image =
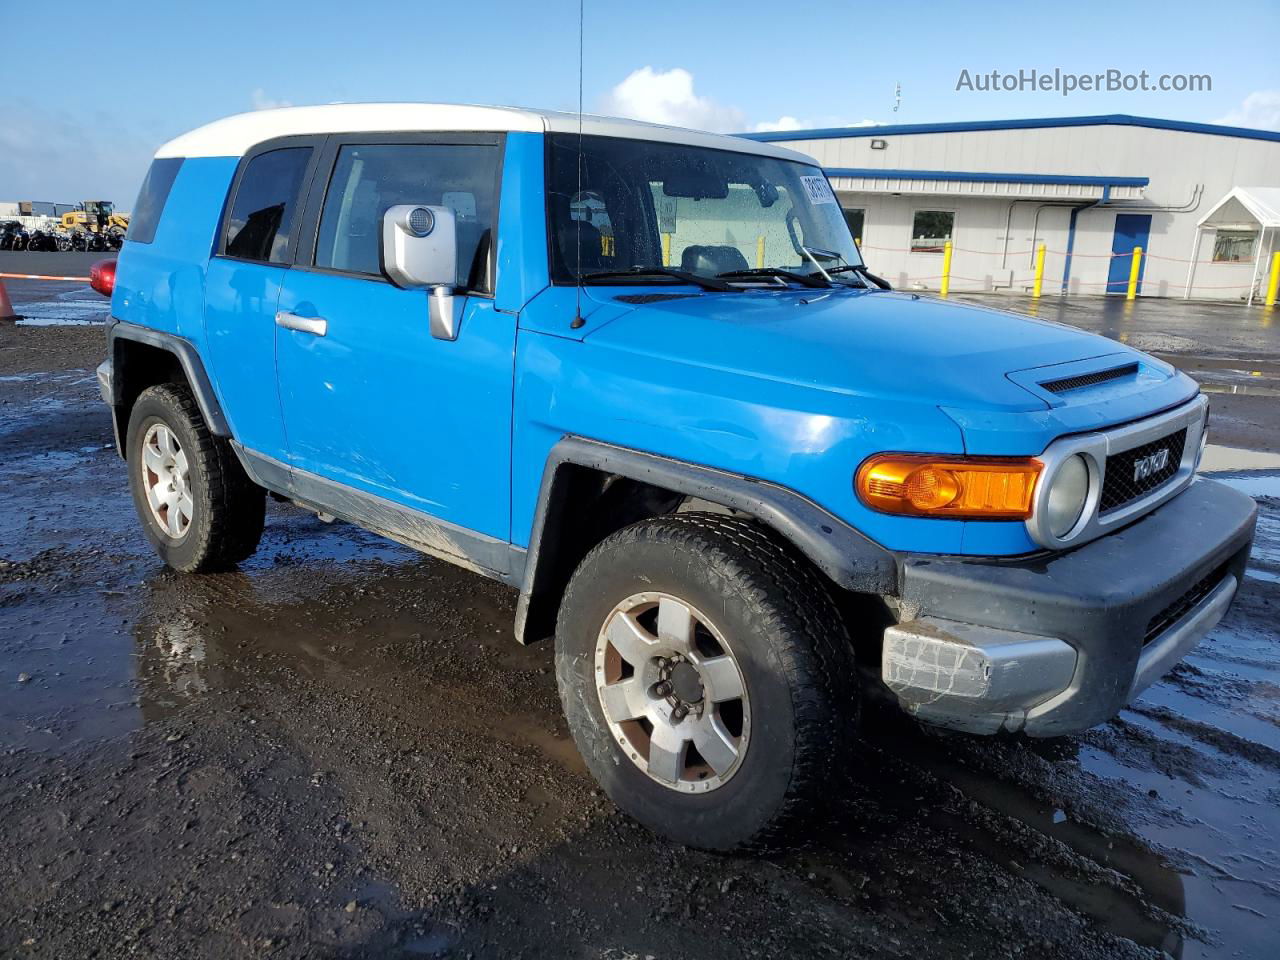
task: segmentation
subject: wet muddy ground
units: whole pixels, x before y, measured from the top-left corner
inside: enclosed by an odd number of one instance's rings
[[[685,957],[1275,957],[1280,933],[1280,498],[1280,416],[1270,395],[1213,392],[1215,467],[1260,500],[1262,521],[1249,575],[1232,613],[1184,663],[1113,721],[1082,736],[1050,742],[933,736],[883,711],[872,711],[856,769],[832,773],[832,803],[803,847],[766,856],[709,856],[657,840],[614,811],[585,774],[560,718],[548,646],[518,647],[510,637],[513,592],[344,525],[273,503],[261,551],[237,573],[184,578],[164,570],[138,528],[91,370],[102,354],[102,327],[83,325],[93,296],[77,285],[9,284],[16,303],[73,325],[0,325],[0,957],[39,957]],[[1255,337],[1245,374],[1280,360],[1273,328],[1247,329],[1263,317],[1219,308],[1235,339]],[[1212,363],[1233,356],[1207,328],[1184,359],[1213,388]]]

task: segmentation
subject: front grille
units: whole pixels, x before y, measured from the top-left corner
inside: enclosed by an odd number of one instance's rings
[[[1098,511],[1105,513],[1123,506],[1157,489],[1176,474],[1181,463],[1186,437],[1186,427],[1161,438],[1107,457],[1105,476]],[[1167,450],[1167,458],[1162,466],[1139,478],[1135,476],[1135,468],[1138,463],[1158,454],[1163,450]]]
[[[1215,589],[1226,576],[1229,563],[1223,563],[1173,602],[1150,619],[1144,635],[1143,646],[1148,645],[1165,631],[1173,626]]]
[[[1061,393],[1114,380],[1137,373],[1139,365],[1135,362],[1110,369],[1087,374],[1044,381],[1040,384],[1045,390],[1055,393]]]

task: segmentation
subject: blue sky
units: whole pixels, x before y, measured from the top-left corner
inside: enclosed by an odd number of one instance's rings
[[[652,0],[646,5],[586,0],[585,107],[726,131],[759,128],[1119,113],[1280,128],[1280,73],[1273,46],[1280,33],[1280,3],[1235,0],[1217,17],[1202,2],[1030,4],[854,3],[796,4]],[[176,134],[222,116],[271,105],[370,100],[435,100],[573,108],[577,99],[577,0],[476,0],[463,4],[264,0],[220,0],[216,4],[123,0],[117,3],[0,1],[0,35],[31,50],[19,58],[25,69],[8,72],[0,102],[0,200],[110,198],[129,208],[154,147]],[[978,72],[1056,69],[1084,74],[1108,70],[1212,75],[1212,91],[1195,93],[1119,92],[957,92],[961,69]],[[903,97],[896,113],[894,89],[900,82]]]

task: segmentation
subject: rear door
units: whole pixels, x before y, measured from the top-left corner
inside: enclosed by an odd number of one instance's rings
[[[511,411],[516,323],[513,315],[495,311],[492,294],[502,135],[330,136],[305,216],[308,243],[287,275],[277,308],[292,325],[277,327],[278,375],[291,463],[301,484],[311,475],[507,543],[509,532]],[[459,261],[456,313],[462,318],[456,341],[431,337],[427,291],[398,289],[384,277],[380,260],[381,216],[388,207],[400,204],[445,205],[456,211]],[[344,490],[321,486],[322,494],[350,503]],[[379,510],[376,501],[363,500],[362,508]]]
[[[294,253],[305,192],[324,138],[288,138],[258,146],[242,160],[228,196],[205,282],[205,334],[211,374],[234,438],[247,448],[284,462],[287,452],[276,380],[275,312],[283,280]]]

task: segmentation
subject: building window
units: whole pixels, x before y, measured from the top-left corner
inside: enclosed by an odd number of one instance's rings
[[[861,243],[864,237],[865,219],[865,209],[858,208],[854,209],[847,208],[842,210],[843,215],[846,222],[852,235],[857,242]]]
[[[1253,260],[1258,236],[1257,231],[1245,230],[1217,230],[1215,239],[1213,253],[1213,262],[1244,262]]]
[[[946,242],[951,241],[954,225],[955,213],[951,211],[939,211],[921,210],[914,213],[910,250],[915,253],[942,253]]]

